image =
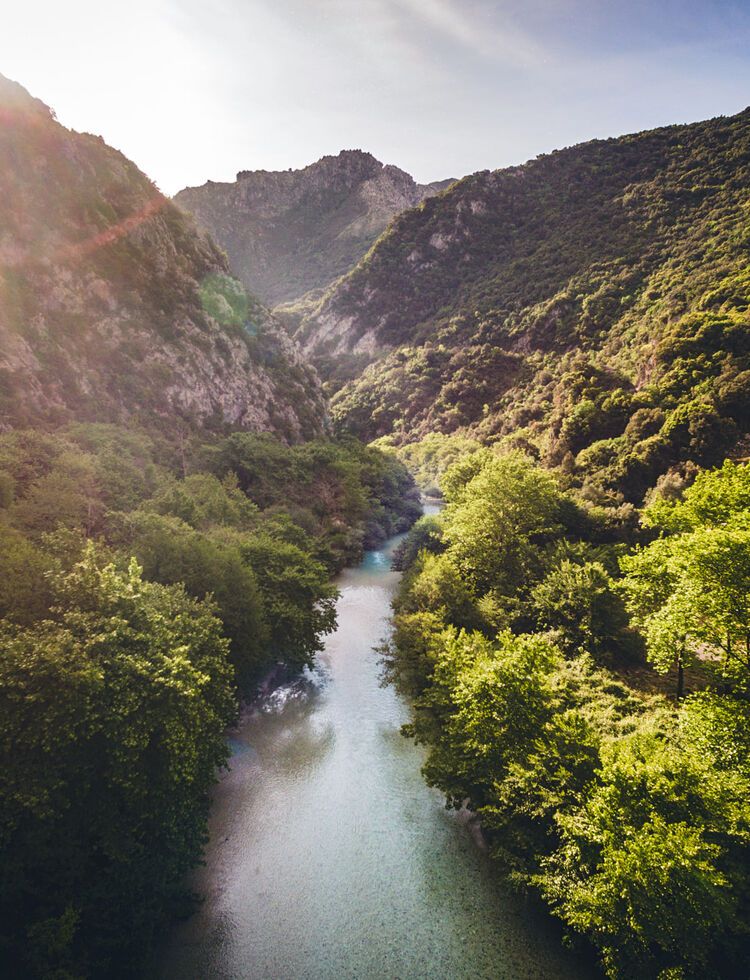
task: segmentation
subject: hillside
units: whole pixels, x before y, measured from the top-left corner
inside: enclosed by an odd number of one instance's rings
[[[193,214],[226,250],[232,266],[246,287],[271,306],[299,299],[305,293],[326,287],[356,264],[395,215],[448,187],[451,179],[421,186],[408,174],[394,166],[382,164],[369,153],[351,149],[322,159],[302,169],[277,172],[241,171],[233,183],[208,182],[200,187],[186,188],[175,195],[175,203]]]
[[[336,424],[367,438],[391,435],[397,443],[413,442],[430,432],[462,432],[482,440],[520,446],[550,465],[563,464],[573,482],[586,481],[594,499],[638,499],[660,474],[687,459],[710,463],[735,450],[750,427],[750,318],[750,109],[736,116],[584,144],[543,156],[521,167],[475,174],[397,218],[357,268],[330,289],[297,333],[320,367],[334,380],[348,370],[350,381],[333,399]]]
[[[291,441],[321,432],[323,411],[317,379],[273,317],[229,275],[225,258],[218,248],[128,160],[97,137],[69,131],[57,123],[52,112],[18,85],[0,76],[0,195],[4,203],[0,213],[0,425],[58,424],[72,420],[162,423],[183,419],[186,425],[219,429],[229,425],[256,431],[272,431]]]

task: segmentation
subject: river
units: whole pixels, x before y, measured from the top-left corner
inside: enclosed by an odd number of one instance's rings
[[[172,930],[155,973],[166,980],[295,980],[487,978],[580,978],[591,975],[573,955],[562,948],[557,924],[504,887],[459,814],[445,810],[440,794],[426,787],[419,772],[424,753],[399,733],[409,716],[408,706],[393,689],[380,687],[378,658],[373,648],[387,628],[390,601],[399,577],[390,568],[391,543],[381,551],[369,552],[359,567],[345,571],[339,578],[338,626],[313,672],[270,695],[244,717],[232,739],[231,767],[215,790],[206,863],[192,883],[206,898],[197,914]]]

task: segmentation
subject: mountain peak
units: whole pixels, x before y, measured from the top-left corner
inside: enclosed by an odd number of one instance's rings
[[[358,262],[395,215],[444,189],[451,181],[419,186],[409,174],[392,164],[385,165],[372,154],[357,147],[326,156],[300,169],[240,171],[234,183],[209,182],[201,187],[184,189],[175,198],[175,202],[193,214],[226,250],[233,268],[247,286],[267,303],[276,304],[297,300],[310,291],[324,289]]]
[[[384,165],[369,152],[358,149],[345,149],[336,154],[326,154],[314,162],[298,169],[290,168],[286,170],[272,171],[263,169],[239,171],[236,176],[237,181],[260,179],[265,177],[278,178],[286,178],[293,177],[299,179],[321,171],[331,170],[350,171],[372,175],[383,169]]]

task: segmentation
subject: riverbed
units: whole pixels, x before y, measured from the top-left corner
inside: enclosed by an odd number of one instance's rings
[[[205,898],[200,910],[168,936],[156,973],[167,980],[295,980],[489,978],[582,979],[591,973],[563,946],[556,922],[505,888],[462,816],[445,810],[440,794],[426,787],[419,772],[424,753],[399,733],[409,716],[408,706],[392,687],[382,687],[376,645],[385,633],[398,574],[389,569],[393,541],[380,551],[369,552],[360,566],[339,576],[338,629],[329,639],[315,671],[274,692],[245,714],[232,738],[231,767],[215,789],[206,862],[192,884]]]

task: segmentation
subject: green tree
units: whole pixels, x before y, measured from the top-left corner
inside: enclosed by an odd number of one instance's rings
[[[230,654],[240,691],[247,695],[272,662],[265,602],[254,573],[242,556],[240,546],[234,538],[224,540],[208,533],[195,530],[178,518],[152,513],[135,512],[118,522],[119,526],[111,535],[111,541],[134,554],[142,566],[146,579],[167,584],[182,584],[188,593],[198,599],[212,597],[216,604],[226,636],[231,641]]]
[[[715,768],[711,759],[673,736],[672,725],[657,718],[646,718],[632,734],[610,741],[602,748],[602,763],[597,784],[578,809],[559,818],[563,844],[546,862],[540,881],[543,892],[563,919],[576,929],[589,934],[600,949],[609,975],[617,977],[650,976],[671,968],[686,968],[691,976],[705,975],[713,956],[729,942],[728,936],[741,933],[741,906],[747,873],[731,856],[741,854],[746,846],[750,813],[747,781],[736,773]]]
[[[501,634],[495,642],[479,634],[448,628],[435,642],[435,663],[431,686],[416,702],[415,736],[431,745],[424,771],[427,781],[445,791],[451,805],[460,806],[468,796],[474,806],[481,806],[490,801],[494,784],[502,779],[509,766],[527,752],[552,711],[553,695],[550,676],[561,655],[544,637]]]
[[[236,714],[226,644],[212,606],[188,598],[183,589],[144,582],[134,561],[125,573],[101,564],[91,544],[73,570],[53,576],[54,618],[28,627],[4,626],[0,632],[0,754],[3,776],[0,782],[0,903],[3,938],[1,945],[7,975],[28,975],[41,960],[52,973],[75,964],[75,973],[114,976],[146,951],[157,922],[179,893],[181,877],[198,860],[205,837],[208,791],[226,757],[224,729]]]
[[[646,639],[648,659],[660,673],[666,673],[673,668],[677,668],[677,698],[684,695],[684,672],[694,661],[699,649],[697,639],[691,631],[691,609],[684,590],[685,568],[685,555],[677,538],[663,538],[655,541],[650,545],[620,559],[620,566],[625,575],[621,584],[630,611],[636,624],[643,632]]]
[[[44,550],[17,531],[0,524],[0,616],[27,625],[47,616],[51,600],[50,587],[44,574],[54,567],[54,561]]]
[[[700,655],[705,665],[714,668],[725,678],[746,689],[750,686],[750,530],[708,528],[661,539],[620,561],[626,576],[623,583],[631,609],[645,633],[649,658],[660,672],[665,672],[676,664],[678,671],[678,697],[683,695],[683,670]]]
[[[593,562],[579,564],[566,559],[556,566],[533,591],[531,598],[540,626],[558,632],[558,642],[569,655],[584,649],[601,661],[627,649],[625,630],[629,623],[622,599],[615,589],[613,581],[601,563]]]
[[[263,601],[266,618],[270,631],[270,650],[275,659],[296,669],[312,665],[315,654],[323,649],[323,637],[334,630],[336,621],[335,604],[338,592],[330,583],[327,568],[298,546],[261,534],[245,537],[240,546],[243,560],[254,572]]]
[[[551,475],[540,470],[526,457],[517,452],[506,456],[488,458],[475,475],[449,501],[444,514],[444,534],[450,556],[459,572],[479,596],[493,589],[505,595],[522,591],[541,575],[545,565],[545,544],[561,533],[562,495]]]
[[[706,527],[718,527],[737,522],[742,526],[746,526],[750,509],[750,465],[738,464],[727,459],[721,468],[699,472],[693,484],[686,489],[680,500],[670,500],[657,497],[644,511],[644,522],[648,525],[669,533],[687,532]]]

